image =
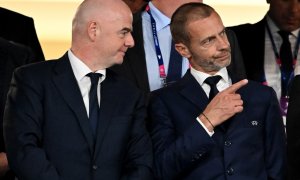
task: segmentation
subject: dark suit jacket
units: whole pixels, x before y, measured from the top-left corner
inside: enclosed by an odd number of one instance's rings
[[[300,153],[299,155],[300,149],[300,113],[299,109],[300,105],[300,75],[296,75],[291,86],[289,103],[287,115],[287,123],[286,127],[287,135],[288,159],[288,169],[289,179],[292,180],[296,180],[300,179],[300,173],[299,169],[300,165]]]
[[[20,180],[88,180],[105,179],[109,180],[130,179],[147,179],[151,177],[150,171],[152,160],[152,153],[151,142],[144,125],[145,109],[141,93],[134,86],[129,84],[110,70],[107,70],[107,77],[101,84],[101,105],[97,136],[95,142],[91,129],[81,93],[71,67],[67,54],[57,61],[48,61],[16,69],[9,92],[4,122],[4,134],[8,157],[11,168]]]
[[[14,69],[22,65],[30,63],[35,61],[36,60],[31,50],[28,48],[19,44],[13,43],[6,40],[0,37],[0,152],[5,152],[5,149],[3,137],[3,114],[6,100],[7,94]],[[13,177],[9,178],[8,176],[12,176],[8,174],[2,179],[6,180],[10,180],[14,179]]]
[[[265,38],[265,34],[266,20],[265,18],[260,21],[254,24],[244,24],[236,26],[230,27],[228,28],[234,31],[238,40],[242,54],[245,66],[247,78],[256,81],[261,82],[263,81],[264,73],[264,60]]]
[[[134,14],[133,25],[133,30],[132,34],[135,41],[135,46],[127,51],[125,55],[123,65],[114,66],[112,69],[116,72],[126,77],[131,81],[139,88],[147,94],[151,91],[150,90],[147,72],[144,44],[143,34],[142,19],[141,15],[144,10],[144,7],[139,13]],[[232,64],[228,67],[240,77],[243,78],[246,78],[244,66],[238,44],[237,45],[237,40],[233,32],[229,30],[230,31],[226,31],[232,50]]]
[[[243,112],[237,114],[220,126],[216,126],[214,135],[211,138],[195,118],[207,107],[208,99],[205,93],[199,84],[189,72],[177,83],[168,87],[153,92],[149,104],[149,115],[152,121],[150,129],[152,138],[155,156],[155,171],[158,178],[166,180],[179,179],[196,180],[194,179],[213,180],[264,180],[273,179],[282,180],[285,174],[286,158],[284,129],[280,112],[279,105],[275,93],[272,88],[250,81],[247,85],[238,90],[244,102],[244,108]],[[234,78],[232,82],[236,82]]]
[[[22,44],[31,48],[33,52],[36,57],[36,61],[40,61],[45,60],[39,41],[36,32],[33,19],[30,17],[25,16],[16,12],[3,8],[0,7],[0,37],[2,37],[7,40],[16,42]]]

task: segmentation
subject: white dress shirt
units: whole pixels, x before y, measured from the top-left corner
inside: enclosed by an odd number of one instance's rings
[[[85,64],[78,58],[73,54],[71,50],[68,51],[68,55],[70,62],[71,66],[77,82],[79,86],[80,91],[83,98],[84,103],[87,113],[88,117],[89,115],[89,93],[91,86],[91,82],[89,77],[85,75],[92,72],[86,64]],[[94,73],[98,73],[102,74],[102,76],[99,80],[98,83],[97,91],[99,107],[100,105],[101,94],[100,91],[100,83],[105,80],[106,74],[106,69],[102,70],[99,70]]]

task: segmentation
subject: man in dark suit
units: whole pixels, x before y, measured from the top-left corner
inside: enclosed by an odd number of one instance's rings
[[[299,48],[297,48],[297,43],[299,46],[300,10],[300,2],[295,0],[290,0],[286,1],[280,0],[267,0],[267,2],[270,6],[268,12],[262,20],[254,24],[244,24],[236,26],[230,28],[236,33],[243,57],[246,70],[247,78],[270,86],[275,90],[277,97],[281,102],[282,112],[283,117],[285,118],[287,109],[287,94],[290,83],[294,76],[295,75],[300,74],[300,63]],[[288,42],[290,58],[284,58],[282,49],[284,43],[284,34],[286,34]],[[288,71],[286,72],[284,67],[287,67]]]
[[[4,108],[6,97],[11,79],[13,71],[16,67],[26,64],[45,60],[38,38],[36,32],[33,19],[13,11],[0,7],[0,22],[1,26],[0,31],[0,47],[1,45],[0,54],[1,58],[0,75],[0,104],[0,115],[1,121],[0,140],[1,138],[0,147],[0,153],[1,151],[4,159],[6,159],[4,146],[2,129],[3,115]],[[14,179],[10,171],[1,179],[8,180]],[[6,162],[0,160],[0,172],[3,166],[3,171],[5,171]],[[24,45],[24,47],[21,46]]]
[[[288,174],[289,180],[295,180],[300,179],[300,174],[299,170],[300,164],[300,130],[299,132],[300,126],[300,113],[299,109],[300,105],[300,75],[296,75],[294,79],[291,86],[289,104],[287,115],[287,124],[286,128],[287,136],[288,158]]]
[[[5,39],[19,43],[31,48],[34,54],[36,60],[39,61],[45,60],[36,32],[34,24],[34,20],[30,17],[26,16],[10,10],[0,7],[0,22],[1,26],[0,31],[0,37],[2,37]]]
[[[273,89],[255,82],[244,80],[238,81],[232,73],[226,68],[230,63],[230,47],[221,18],[210,6],[199,3],[188,3],[176,10],[171,21],[171,30],[176,48],[180,54],[188,59],[191,65],[190,69],[181,80],[174,84],[151,93],[149,108],[149,114],[151,121],[151,134],[154,151],[155,173],[158,179],[186,179],[190,180],[203,179],[226,180],[224,179],[244,180],[248,179],[263,180],[275,179],[283,180],[285,175],[286,158],[284,130],[278,102]]]
[[[113,66],[113,70],[126,77],[131,81],[139,88],[144,91],[146,95],[151,91],[162,87],[157,60],[157,53],[156,55],[153,39],[153,34],[151,28],[150,16],[147,10],[150,8],[151,14],[156,21],[158,38],[161,54],[162,54],[164,67],[167,75],[169,71],[168,66],[170,58],[171,34],[169,28],[170,19],[174,11],[182,4],[190,2],[202,2],[202,0],[183,0],[179,1],[169,0],[151,0],[149,4],[138,12],[134,14],[133,27],[133,37],[135,41],[135,46],[127,51],[122,65]],[[238,45],[237,40],[233,32],[229,30],[230,31],[226,31],[230,43],[234,50],[232,52],[232,64],[228,67],[235,72],[242,78],[246,77],[243,63]],[[184,75],[189,66],[188,60],[183,57],[181,75]]]
[[[7,149],[8,161],[11,168],[19,179],[42,180],[88,180],[105,179],[109,180],[130,179],[142,180],[151,179],[152,153],[151,141],[145,127],[145,109],[142,93],[135,87],[129,84],[126,80],[107,69],[114,64],[122,62],[126,50],[135,44],[130,33],[132,29],[132,14],[127,5],[122,1],[92,0],[85,0],[79,7],[73,20],[72,37],[72,47],[63,57],[55,61],[48,61],[20,68],[15,71],[8,95],[4,117],[4,136]]]
[[[31,50],[25,46],[8,41],[0,37],[0,119],[0,147],[0,179],[9,180],[14,180],[13,176],[11,172],[8,172],[9,168],[8,166],[6,154],[3,137],[3,115],[7,94],[9,86],[14,69],[22,65],[28,64],[36,61]]]

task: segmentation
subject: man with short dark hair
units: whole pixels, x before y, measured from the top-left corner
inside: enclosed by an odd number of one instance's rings
[[[133,37],[135,41],[135,46],[127,51],[124,58],[124,62],[120,65],[115,66],[111,69],[127,78],[143,91],[147,98],[151,91],[158,89],[171,83],[181,78],[190,67],[189,62],[186,58],[182,57],[176,53],[172,39],[169,25],[172,15],[178,7],[186,3],[193,2],[202,3],[202,0],[152,0],[142,9],[134,14],[133,27]],[[235,34],[230,30],[226,31],[231,46],[234,47],[232,52],[232,62],[229,68],[235,72],[240,78],[245,78],[245,70],[241,55]]]
[[[176,49],[180,54],[188,59],[191,67],[181,80],[165,88],[152,92],[149,106],[150,126],[150,131],[153,143],[154,152],[155,174],[158,179],[168,179],[193,180],[197,179],[232,180],[267,180],[271,179],[284,180],[286,164],[286,144],[283,124],[277,99],[273,89],[255,82],[245,80],[240,80],[227,68],[231,61],[231,50],[221,18],[215,10],[209,6],[201,3],[189,3],[179,7],[173,15],[170,26]]]

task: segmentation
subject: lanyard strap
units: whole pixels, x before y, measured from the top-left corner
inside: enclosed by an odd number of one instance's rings
[[[155,20],[152,15],[150,10],[150,6],[148,4],[146,7],[146,11],[149,15],[151,20],[152,33],[153,35],[154,43],[156,54],[157,59],[159,67],[159,72],[160,78],[166,79],[166,73],[163,59],[159,43],[156,27],[156,23]]]
[[[297,59],[298,51],[299,51],[300,37],[300,32],[299,30],[297,40],[293,53],[293,70],[289,77],[287,77],[286,73],[283,72],[282,67],[282,60],[280,58],[279,52],[277,48],[269,26],[267,22],[266,26],[267,32],[269,37],[271,41],[272,46],[275,57],[276,63],[279,67],[282,75],[281,74],[281,79],[285,81],[288,80],[288,81],[287,85],[288,83],[289,85],[294,75],[294,71]],[[268,84],[266,80],[265,74],[263,74],[262,80],[263,84],[267,85]]]

